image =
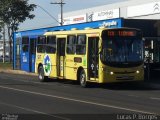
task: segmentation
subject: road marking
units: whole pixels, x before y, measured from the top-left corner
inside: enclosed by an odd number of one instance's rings
[[[156,98],[152,97],[149,99],[160,100],[160,98]]]
[[[12,90],[22,92],[33,94],[38,95],[49,97],[54,98],[66,100],[71,101],[83,103],[88,104],[99,106],[112,108],[117,109],[125,110],[128,111],[141,113],[146,114],[156,114],[158,113],[153,113],[149,112],[136,109],[132,109],[123,107],[116,106],[107,104],[103,104],[90,101],[81,100],[65,97],[59,96],[46,94],[42,93],[35,92],[19,89],[9,87],[1,86],[0,87],[0,88]]]
[[[132,95],[127,95],[130,97],[138,97],[140,96]]]
[[[62,117],[54,115],[51,115],[47,113],[38,111],[36,110],[31,109],[22,107],[16,105],[5,103],[0,101],[0,104],[3,105],[16,108],[21,109],[23,110],[32,112],[45,115],[50,116],[52,117],[61,119],[66,120],[71,120],[68,118]]]

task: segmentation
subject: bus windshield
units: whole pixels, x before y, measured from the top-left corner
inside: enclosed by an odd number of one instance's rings
[[[111,31],[104,31],[102,34],[102,46],[101,59],[103,63],[109,65],[109,66],[120,67],[134,67],[139,65],[143,63],[143,43],[140,33],[141,35],[140,31],[126,30],[115,30],[117,31],[111,30],[113,31],[109,30]]]

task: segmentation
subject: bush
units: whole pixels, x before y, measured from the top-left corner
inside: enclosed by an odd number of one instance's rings
[[[1,61],[0,65],[0,69],[12,69],[12,63],[2,63]]]

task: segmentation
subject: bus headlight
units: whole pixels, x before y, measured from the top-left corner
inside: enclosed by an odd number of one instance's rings
[[[110,72],[110,75],[113,75],[114,73],[115,72]]]
[[[138,74],[141,72],[138,70],[135,72]]]

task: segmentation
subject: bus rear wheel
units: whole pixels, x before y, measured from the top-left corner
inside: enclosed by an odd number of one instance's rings
[[[84,70],[82,70],[80,71],[79,80],[81,87],[85,87],[83,88],[87,87],[86,75]]]
[[[39,81],[43,82],[47,81],[48,77],[44,75],[44,71],[43,66],[40,66],[38,69],[38,77]]]

